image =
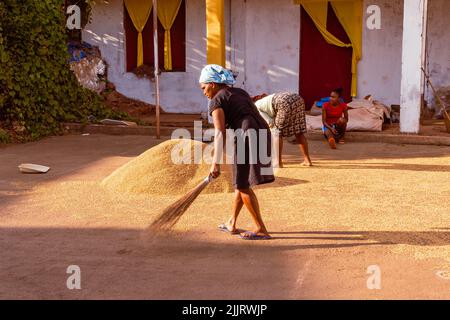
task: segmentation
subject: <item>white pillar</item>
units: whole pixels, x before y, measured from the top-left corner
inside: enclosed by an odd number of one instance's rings
[[[427,10],[428,0],[404,0],[404,10],[402,56],[401,101],[400,131],[404,133],[419,133],[420,125],[421,99],[423,92],[424,75],[421,69],[424,65],[425,57]]]

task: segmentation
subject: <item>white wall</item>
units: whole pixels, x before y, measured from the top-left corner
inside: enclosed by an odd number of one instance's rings
[[[450,12],[450,1],[446,0],[429,0],[428,5],[428,57],[428,71],[435,87],[450,86],[450,25],[448,21],[448,12]],[[434,100],[432,92],[430,88],[427,88],[426,92],[429,102]]]
[[[233,42],[234,58],[230,62],[230,67],[237,68],[240,73],[238,81],[250,94],[271,93],[284,90],[298,92],[299,82],[299,54],[300,32],[300,7],[294,4],[292,0],[280,0],[276,1],[268,0],[232,0],[231,5],[232,22],[231,31],[231,37]]]
[[[239,72],[237,86],[242,87],[252,94],[267,93],[286,90],[297,92],[299,80],[300,8],[290,0],[225,0],[227,55],[227,67]],[[363,57],[359,64],[358,91],[360,97],[370,94],[387,105],[400,103],[401,64],[403,29],[403,0],[364,0],[364,10],[370,5],[375,4],[381,6],[382,20],[381,30],[369,30],[365,27],[366,13],[363,26]],[[197,80],[201,69],[206,63],[205,0],[186,0],[186,72],[163,73],[161,77],[161,104],[167,112],[198,113],[206,109],[206,101],[198,87]],[[154,104],[153,84],[149,80],[139,79],[133,74],[125,72],[125,40],[123,26],[123,0],[111,0],[108,5],[101,2],[94,6],[92,22],[83,32],[84,40],[100,47],[103,56],[108,64],[109,79],[116,85],[118,91],[130,97]],[[450,34],[450,24],[447,23],[446,12],[450,12],[450,0],[429,0],[429,53],[431,76],[437,86],[450,84],[450,48],[448,39]]]
[[[358,96],[363,97],[369,94],[373,95],[375,99],[379,100],[388,105],[400,103],[401,62],[402,48],[403,24],[403,0],[364,0],[364,12],[369,5],[378,5],[381,9],[381,30],[368,30],[366,26],[366,21],[368,16],[366,12],[363,21],[363,39],[362,58],[358,66]]]
[[[243,88],[245,88],[245,77],[246,45],[246,39],[247,35],[246,32],[247,28],[246,21],[246,2],[242,0],[226,0],[226,31],[227,33],[226,38],[227,42],[226,47],[227,68],[239,73],[237,80],[236,86]]]
[[[161,104],[165,111],[169,112],[192,113],[198,113],[205,109],[207,102],[198,85],[198,78],[201,69],[206,63],[205,0],[186,0],[186,72],[170,72],[162,73],[160,82]],[[123,23],[123,0],[110,0],[108,5],[100,1],[93,7],[92,21],[83,32],[83,40],[99,46],[103,57],[108,64],[108,79],[116,85],[117,91],[129,97],[150,103],[155,103],[154,90],[154,83],[146,79],[137,78],[134,74],[126,72],[125,39]]]
[[[300,9],[290,0],[273,1],[269,0],[225,0],[226,12],[227,66],[239,72],[237,86],[245,88],[252,94],[285,90],[298,91]],[[206,101],[198,87],[197,81],[201,69],[206,63],[206,32],[204,0],[186,0],[186,72],[162,73],[161,78],[161,104],[167,112],[198,113],[206,109]],[[83,39],[91,44],[99,46],[103,56],[108,64],[108,79],[115,84],[118,91],[127,96],[150,103],[155,101],[153,85],[149,80],[137,78],[134,74],[126,72],[125,39],[123,24],[123,5],[121,0],[112,0],[107,4],[100,2],[93,8],[92,21],[83,32]]]
[[[403,0],[364,0],[365,8],[371,4],[380,5],[382,16],[382,30],[368,30],[365,26],[365,18],[363,32],[363,58],[359,64],[359,78],[358,82],[359,96],[370,94],[387,104],[400,104],[401,63],[403,31]],[[432,80],[437,87],[450,85],[450,48],[449,44],[450,38],[450,24],[448,23],[447,12],[450,12],[450,0],[429,0],[428,11],[428,65]],[[425,92],[428,102],[433,100],[431,89],[427,88]]]

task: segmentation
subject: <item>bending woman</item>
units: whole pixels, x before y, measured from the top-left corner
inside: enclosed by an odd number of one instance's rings
[[[336,142],[343,144],[347,125],[349,117],[347,104],[340,101],[342,94],[342,89],[340,88],[332,91],[331,93],[329,102],[324,104],[322,110],[323,133],[329,144],[332,149],[336,149]]]
[[[274,134],[279,134],[280,138],[278,139],[279,143],[278,162],[280,167],[282,167],[282,159],[283,137],[295,136],[296,142],[299,146],[304,158],[303,166],[313,166],[309,154],[308,143],[304,135],[307,131],[305,113],[305,104],[303,99],[299,94],[285,92],[264,96],[264,95],[255,97],[254,100],[256,100],[255,104],[263,117],[268,123],[270,127],[276,129]]]
[[[260,211],[260,207],[252,186],[275,181],[270,159],[271,151],[271,136],[269,127],[257,110],[249,94],[242,89],[230,87],[236,82],[231,72],[218,65],[207,65],[202,70],[199,82],[205,96],[210,99],[209,112],[213,119],[215,129],[214,150],[213,162],[211,168],[212,177],[218,177],[220,173],[220,159],[222,159],[222,149],[225,145],[226,127],[244,133],[243,144],[246,148],[238,148],[236,143],[233,167],[233,183],[235,190],[235,195],[232,215],[226,224],[219,226],[221,230],[235,234],[239,233],[236,225],[238,216],[244,204],[251,215],[255,226],[254,230],[240,234],[243,239],[250,240],[271,239],[263,220]],[[252,135],[244,135],[253,129],[257,134],[252,136],[256,139],[257,150],[251,147],[255,141],[249,141]],[[261,152],[267,155],[266,163],[261,159]],[[243,149],[245,149],[244,158],[242,155]],[[235,138],[240,139],[237,133]],[[263,148],[262,152],[258,151]]]

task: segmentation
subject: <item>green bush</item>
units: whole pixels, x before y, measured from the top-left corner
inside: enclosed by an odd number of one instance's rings
[[[103,98],[95,93],[81,87],[69,67],[69,56],[67,48],[67,36],[65,27],[66,19],[64,13],[64,1],[58,0],[1,0],[0,5],[0,125],[8,126],[19,125],[25,127],[28,138],[34,139],[60,131],[62,122],[69,121],[86,122],[90,114],[98,119],[107,117],[119,119],[124,117],[124,113],[115,113],[104,105]]]
[[[8,133],[8,132],[0,128],[0,144],[6,144],[11,142],[11,138]]]

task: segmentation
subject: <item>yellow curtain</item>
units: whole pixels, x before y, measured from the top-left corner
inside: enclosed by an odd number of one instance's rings
[[[357,65],[362,56],[362,27],[363,19],[362,15],[363,11],[363,5],[362,0],[347,1],[332,1],[331,4],[341,24],[345,30],[351,42],[353,48],[352,67],[352,78],[351,95],[356,98],[357,94]]]
[[[143,63],[143,45],[142,32],[145,26],[151,11],[152,5],[152,0],[124,0],[125,5],[128,12],[132,21],[134,26],[138,32],[137,57],[137,67],[141,66]]]
[[[206,0],[206,17],[207,39],[207,64],[217,64],[225,67],[225,39],[224,16],[224,0]]]
[[[328,1],[324,0],[294,0],[295,3],[303,5],[302,6],[311,18],[319,31],[327,42],[327,43],[341,47],[353,47],[352,66],[352,76],[351,93],[352,97],[357,97],[357,65],[362,56],[362,15],[363,5],[362,0],[338,0],[330,1],[335,13],[347,34],[351,42],[350,44],[345,44],[327,31],[326,27],[328,8]]]
[[[302,3],[302,6],[311,18],[315,25],[326,41],[330,44],[341,47],[351,47],[351,44],[347,44],[343,42],[330,33],[327,29],[328,1],[322,1],[320,2],[312,2]]]
[[[170,30],[175,20],[179,10],[182,0],[165,0],[161,1],[158,1],[157,9],[158,17],[161,23],[165,30],[164,39],[164,66],[165,70],[172,70],[172,60],[171,45]]]

